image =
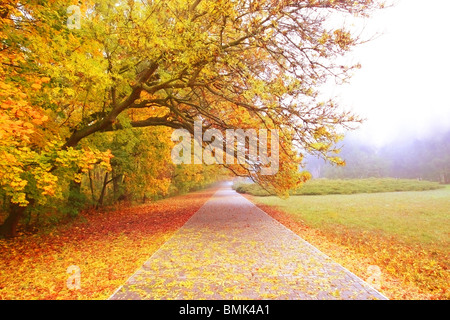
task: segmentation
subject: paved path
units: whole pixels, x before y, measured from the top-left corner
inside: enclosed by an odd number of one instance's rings
[[[386,299],[385,297],[356,276],[335,262],[265,213],[245,198],[227,186],[218,190],[213,197],[206,202],[204,206],[157,251],[149,259],[130,279],[113,294],[110,299],[258,299]]]

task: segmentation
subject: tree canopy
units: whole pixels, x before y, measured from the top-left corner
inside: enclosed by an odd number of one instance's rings
[[[334,101],[321,101],[318,94],[321,85],[331,78],[344,82],[359,65],[342,65],[338,59],[358,43],[359,39],[348,30],[329,23],[336,14],[347,16],[366,16],[383,4],[370,0],[279,0],[182,0],[146,1],[120,0],[52,1],[4,0],[0,9],[0,87],[1,117],[0,128],[2,160],[0,168],[0,183],[13,203],[25,206],[33,199],[41,200],[56,193],[58,174],[64,171],[69,179],[78,179],[95,165],[101,163],[106,170],[111,170],[109,159],[115,155],[101,145],[95,148],[91,138],[101,133],[148,127],[184,128],[193,133],[195,120],[201,119],[205,129],[274,129],[279,131],[280,157],[279,172],[274,175],[260,175],[261,164],[256,162],[226,165],[234,174],[250,176],[262,185],[282,193],[309,178],[298,170],[304,153],[317,153],[332,162],[343,164],[333,152],[335,143],[342,138],[342,131],[361,120],[356,116],[341,110]],[[75,11],[67,9],[72,5],[79,7],[79,29],[69,25]],[[143,134],[141,139],[160,139],[154,135]],[[161,140],[171,146],[166,134]]]

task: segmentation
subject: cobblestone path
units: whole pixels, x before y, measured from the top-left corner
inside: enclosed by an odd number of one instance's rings
[[[212,198],[156,252],[147,261],[124,285],[117,289],[110,299],[188,299],[192,300],[207,299],[356,299],[387,299],[383,295],[265,213],[245,198],[227,186],[218,190]]]

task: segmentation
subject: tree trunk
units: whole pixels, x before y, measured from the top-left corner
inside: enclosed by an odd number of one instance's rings
[[[94,188],[93,184],[93,180],[91,174],[91,170],[89,170],[88,173],[89,180],[91,193],[92,201],[93,204],[95,204]]]
[[[17,236],[17,227],[21,217],[22,217],[27,207],[25,206],[20,206],[17,204],[11,204],[10,207],[10,212],[8,216],[4,222],[0,227],[0,236],[2,236],[6,238],[12,238]]]
[[[117,200],[119,196],[119,180],[120,180],[122,175],[120,174],[118,175],[113,172],[113,186],[114,200]]]
[[[108,183],[108,172],[105,173],[104,181],[102,189],[98,202],[98,207],[103,206],[103,202],[106,189],[106,187]]]

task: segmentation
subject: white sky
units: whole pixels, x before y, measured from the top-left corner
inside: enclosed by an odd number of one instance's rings
[[[350,55],[362,64],[362,69],[358,70],[348,85],[335,89],[334,93],[339,95],[339,100],[343,106],[368,119],[358,130],[357,134],[371,143],[380,145],[406,135],[416,138],[423,137],[429,133],[429,129],[450,129],[450,18],[450,0],[398,0],[395,7],[383,10],[367,21],[367,30],[383,33],[380,37],[355,49]]]

